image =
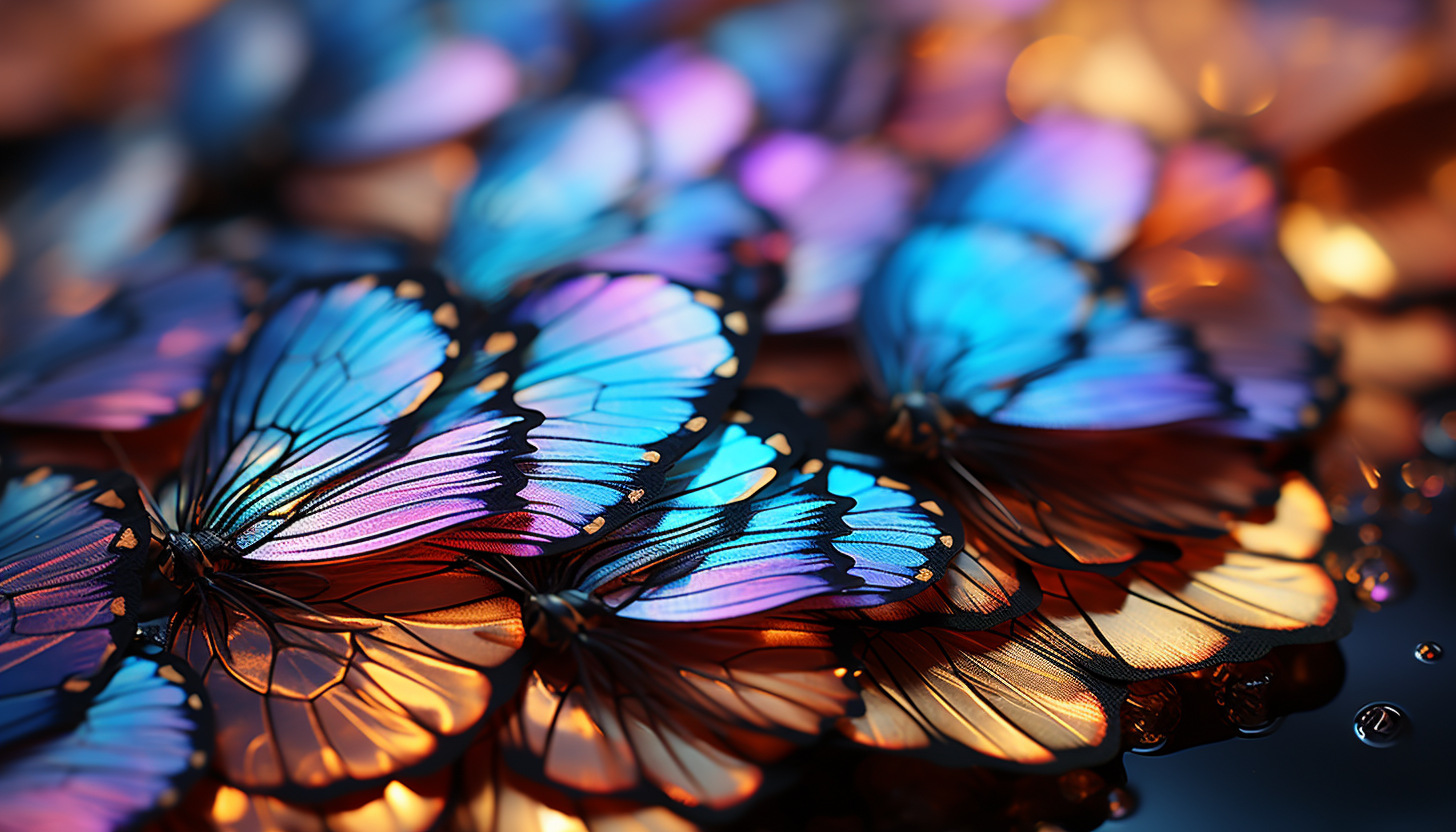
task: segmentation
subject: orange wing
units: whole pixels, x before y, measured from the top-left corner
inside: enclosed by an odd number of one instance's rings
[[[295,804],[271,796],[250,794],[214,780],[205,783],[195,790],[178,810],[163,819],[162,828],[182,832],[208,827],[223,832],[423,832],[436,828],[449,803],[454,777],[454,769],[445,769],[425,777],[391,781],[384,785],[321,804]]]
[[[841,617],[853,618],[887,628],[908,629],[928,625],[942,626],[960,630],[988,629],[1036,609],[1042,598],[1030,564],[996,551],[979,551],[968,543],[951,562],[942,578],[931,587],[905,600],[837,613]]]
[[[202,588],[175,617],[172,648],[202,674],[218,711],[217,766],[226,783],[249,792],[314,801],[424,770],[459,752],[495,702],[514,691],[524,634],[519,607],[495,582],[435,551],[408,551],[341,566],[271,567],[241,576],[218,576],[213,586]],[[277,600],[279,595],[297,599],[303,608]]]
[[[980,551],[997,550],[1052,567],[1114,572],[1130,561],[1175,558],[1184,537],[1213,538],[1226,533],[1228,521],[1274,501],[1278,482],[1260,463],[1257,444],[1167,429],[1095,432],[1034,430],[976,424],[961,438],[958,459],[984,482],[1021,525],[1017,530],[996,506],[958,481],[952,483],[960,494],[968,541]]]
[[[953,765],[977,764],[1006,769],[1070,768],[1103,762],[1117,753],[1117,711],[1124,692],[1015,634],[1012,624],[995,629],[968,633],[929,627],[912,633],[883,632],[869,637],[863,647],[865,715],[842,722],[840,730],[856,742],[881,749],[911,752]]]
[[[766,615],[713,624],[672,626],[619,620],[591,633],[587,646],[538,662],[513,715],[505,742],[518,769],[577,793],[630,796],[634,799],[719,809],[734,805],[754,794],[764,778],[763,767],[859,707],[850,671],[827,623]]]

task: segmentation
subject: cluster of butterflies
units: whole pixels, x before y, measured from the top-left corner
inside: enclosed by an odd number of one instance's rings
[[[685,829],[727,816],[792,767],[795,748],[830,741],[1009,771],[1059,771],[1115,757],[1126,684],[1339,637],[1347,624],[1336,587],[1314,559],[1330,522],[1321,496],[1276,452],[1319,420],[1333,393],[1307,340],[1305,311],[1266,267],[1273,188],[1263,170],[1219,142],[1195,140],[1161,154],[1129,126],[1054,112],[1017,129],[983,157],[944,174],[914,214],[911,166],[883,148],[845,140],[855,87],[884,45],[822,2],[787,0],[729,13],[702,39],[605,55],[591,86],[515,105],[500,122],[443,244],[425,260],[399,244],[250,226],[176,228],[137,257],[112,256],[146,221],[146,204],[99,238],[95,206],[129,204],[142,186],[118,172],[167,163],[157,144],[83,143],[58,171],[4,213],[14,254],[0,296],[0,566],[0,827],[309,830]],[[462,129],[409,107],[476,120],[495,115],[419,94],[441,84],[386,70],[545,72],[559,58],[542,0],[513,15],[469,5],[509,57],[452,42],[379,64],[380,79],[333,92],[353,119],[291,122],[304,147],[346,158],[408,146],[412,128]],[[862,347],[874,427],[841,449],[790,394],[745,384],[764,335],[839,327]],[[35,427],[103,432],[128,468],[115,437],[191,411],[166,427],[189,438],[180,466],[157,479],[46,463]],[[196,31],[198,44],[278,31],[289,3],[237,0]],[[401,2],[317,48],[341,60],[383,47],[381,23],[422,4]],[[105,261],[106,299],[78,317],[56,314],[81,284],[47,279],[62,260],[72,275]],[[1233,304],[1197,302],[1212,262],[1239,291]],[[588,19],[602,32],[638,19],[614,3],[594,2]],[[320,91],[286,99],[305,116],[336,113]],[[231,121],[204,145],[219,155],[252,124]],[[277,117],[280,94],[231,116]]]

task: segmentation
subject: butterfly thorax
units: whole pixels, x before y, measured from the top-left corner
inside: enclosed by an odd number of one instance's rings
[[[164,576],[177,585],[184,588],[195,581],[207,578],[213,574],[224,569],[229,561],[229,548],[225,540],[211,531],[203,530],[195,532],[169,532],[160,568]]]
[[[523,621],[530,636],[543,645],[556,649],[561,649],[600,623],[605,613],[600,604],[584,591],[569,589],[559,592],[544,592],[528,596],[523,605]]]
[[[933,457],[937,454],[947,439],[952,439],[958,431],[957,421],[942,404],[936,394],[916,391],[897,395],[891,401],[892,421],[885,434],[886,440],[893,447]]]

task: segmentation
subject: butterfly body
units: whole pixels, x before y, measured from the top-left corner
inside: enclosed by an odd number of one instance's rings
[[[955,442],[963,428],[936,393],[913,391],[896,395],[891,402],[891,420],[884,436],[891,447],[934,458],[945,444]]]
[[[544,647],[555,649],[566,649],[574,639],[584,638],[586,632],[602,623],[602,618],[606,613],[602,605],[585,592],[577,589],[567,589],[560,592],[543,592],[530,595],[523,604],[522,615],[528,634]]]
[[[231,545],[223,538],[210,530],[202,530],[195,532],[168,532],[165,551],[160,569],[166,577],[183,588],[200,579],[206,579],[219,570],[226,568],[233,555]]]

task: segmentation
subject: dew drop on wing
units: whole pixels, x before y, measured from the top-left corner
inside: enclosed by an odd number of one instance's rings
[[[1443,657],[1444,651],[1443,647],[1439,644],[1435,642],[1422,642],[1415,647],[1414,652],[1415,657],[1423,663],[1430,664],[1436,663]]]
[[[1108,819],[1115,820],[1120,820],[1131,816],[1136,808],[1136,798],[1129,790],[1121,787],[1115,787],[1108,792],[1107,799]]]
[[[1409,718],[1399,706],[1386,702],[1374,702],[1362,707],[1353,720],[1353,729],[1358,739],[1370,746],[1380,748],[1395,745],[1409,730]]]

